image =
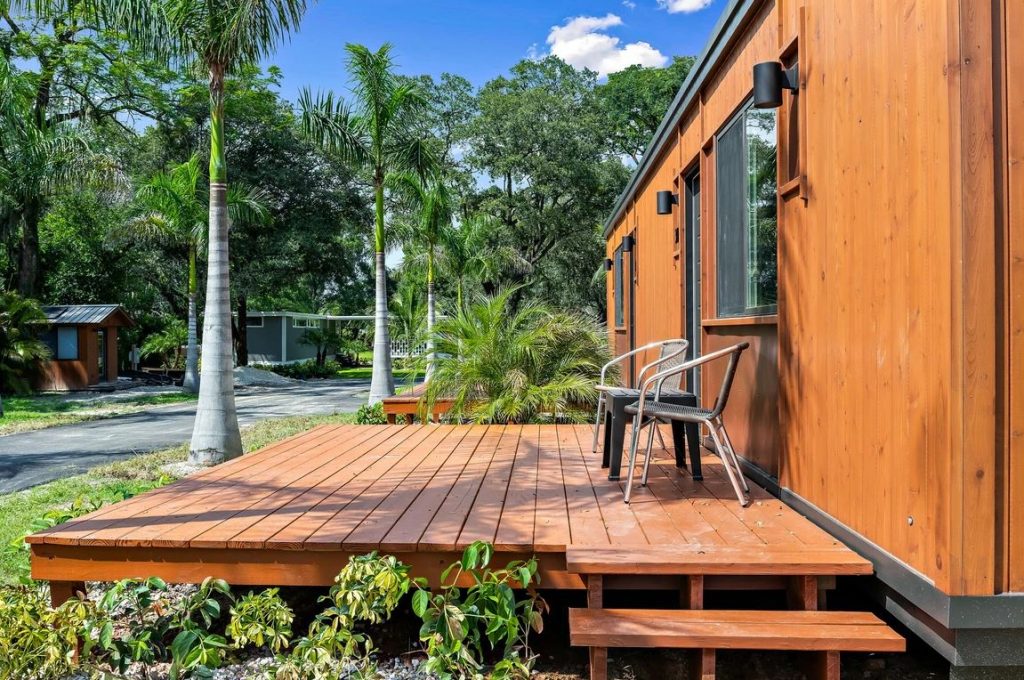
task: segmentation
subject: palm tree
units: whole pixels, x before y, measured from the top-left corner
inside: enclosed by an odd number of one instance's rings
[[[206,239],[208,197],[202,183],[202,174],[199,154],[194,154],[188,161],[165,172],[159,172],[137,190],[137,199],[141,212],[128,221],[117,235],[138,237],[186,248],[188,265],[186,289],[188,303],[187,346],[183,387],[192,393],[199,390],[199,357],[197,333],[198,254]],[[228,216],[235,221],[242,219],[266,219],[265,195],[263,191],[231,186],[227,193]]]
[[[436,320],[435,278],[438,249],[443,242],[449,238],[453,213],[453,201],[447,185],[440,181],[425,181],[410,172],[389,176],[388,183],[398,191],[405,193],[417,208],[417,218],[406,226],[405,240],[416,244],[424,250],[426,269],[427,303],[426,322],[427,356],[426,381],[430,382],[434,369],[434,347],[433,332]]]
[[[4,415],[2,396],[5,391],[19,391],[27,389],[32,375],[42,361],[50,355],[49,348],[38,339],[38,333],[45,327],[46,317],[35,301],[21,296],[13,291],[0,292],[0,418]]]
[[[495,236],[502,227],[499,221],[487,215],[477,214],[464,221],[456,228],[447,230],[439,262],[442,268],[456,282],[457,309],[461,309],[464,304],[466,284],[471,280],[495,281],[506,270],[516,268],[524,268],[529,265],[517,250],[507,245],[494,245]]]
[[[384,193],[386,176],[398,172],[412,172],[424,177],[435,169],[436,165],[427,140],[419,136],[411,114],[426,104],[417,83],[397,78],[389,44],[385,43],[375,53],[362,45],[347,44],[349,76],[353,82],[354,103],[351,107],[331,92],[314,94],[306,89],[300,95],[299,102],[302,113],[302,128],[306,136],[320,146],[366,168],[371,176],[375,202],[374,242],[375,254],[375,320],[372,376],[369,399],[371,405],[395,393],[388,326],[387,272],[385,262],[386,247]]]
[[[93,0],[110,6],[111,21],[141,48],[154,55],[186,66],[202,68],[208,75],[210,98],[210,138],[207,284],[202,345],[203,373],[189,457],[193,463],[213,464],[241,455],[242,448],[234,397],[229,268],[227,189],[227,165],[225,153],[225,78],[241,66],[257,62],[270,54],[279,42],[298,26],[307,6],[307,0]]]
[[[452,399],[451,417],[468,419],[478,423],[530,423],[542,416],[579,421],[589,418],[591,405],[597,401],[596,387],[602,366],[608,359],[606,334],[597,322],[581,315],[556,312],[537,302],[526,302],[514,307],[511,299],[517,291],[512,288],[460,308],[455,316],[439,321],[436,333],[438,357],[434,376],[426,391],[427,413],[438,399]]]

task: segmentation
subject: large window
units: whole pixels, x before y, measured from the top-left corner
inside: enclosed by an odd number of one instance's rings
[[[777,286],[776,119],[774,110],[756,109],[748,106],[718,135],[716,149],[716,220],[717,290],[718,316],[725,317],[771,314],[777,310]]]
[[[615,327],[620,328],[626,324],[624,318],[623,289],[624,276],[623,269],[623,253],[621,245],[615,250],[613,264],[613,284]]]
[[[40,335],[40,339],[50,350],[51,358],[58,360],[77,360],[79,355],[78,338],[78,328],[74,326],[59,326],[49,328]]]

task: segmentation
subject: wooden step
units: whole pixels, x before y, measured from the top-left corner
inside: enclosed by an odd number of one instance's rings
[[[801,575],[812,576],[869,575],[873,573],[872,564],[841,544],[834,546],[731,546],[686,544],[677,546],[640,546],[633,548],[569,547],[566,554],[567,569],[570,573],[604,575],[734,575],[745,576],[778,575],[788,576]]]
[[[604,648],[663,648],[815,651],[900,652],[905,651],[905,640],[873,614],[858,612],[806,611],[782,611],[583,609],[574,608],[569,611],[571,645]]]

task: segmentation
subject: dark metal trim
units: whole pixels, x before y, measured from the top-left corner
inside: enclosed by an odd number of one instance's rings
[[[668,135],[679,123],[697,96],[700,89],[724,55],[726,49],[749,17],[764,4],[763,0],[731,0],[716,24],[707,43],[673,101],[626,186],[615,202],[611,215],[605,222],[604,235],[606,239],[624,211],[640,182],[656,158]]]

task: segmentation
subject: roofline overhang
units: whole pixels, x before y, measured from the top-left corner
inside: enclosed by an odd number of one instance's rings
[[[718,65],[735,37],[755,11],[763,6],[765,0],[730,0],[715,26],[708,41],[666,113],[625,188],[616,200],[610,217],[605,221],[603,235],[607,239],[654,162],[658,157],[670,133],[675,130],[699,94],[701,88]]]

